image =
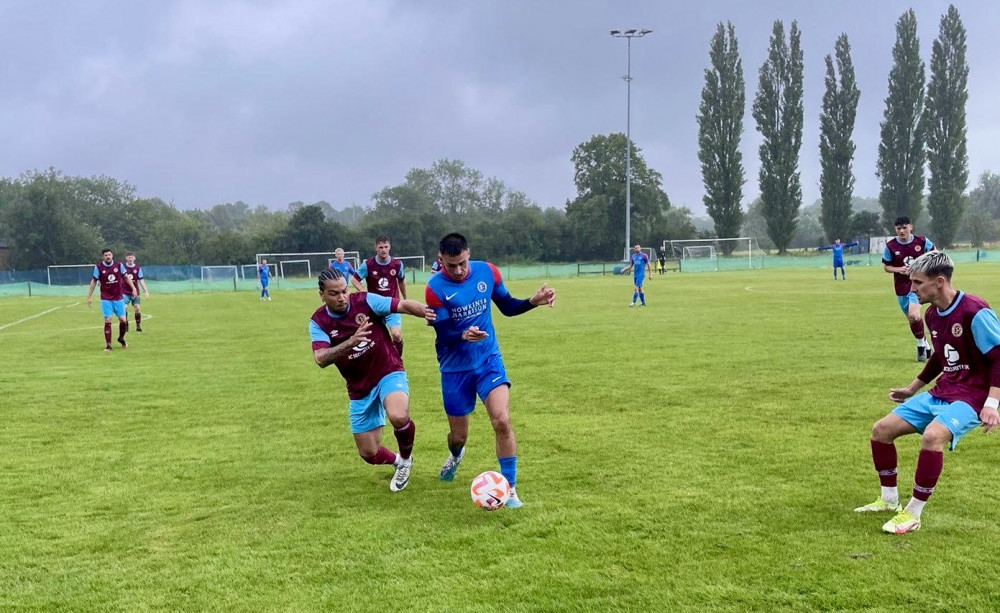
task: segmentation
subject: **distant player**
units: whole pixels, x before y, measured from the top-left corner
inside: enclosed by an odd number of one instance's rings
[[[262,258],[258,266],[257,271],[258,285],[261,289],[260,300],[262,301],[266,300],[271,301],[269,290],[270,269],[266,258]]]
[[[135,254],[132,252],[127,252],[125,258],[125,277],[132,282],[136,289],[142,288],[147,300],[149,297],[149,292],[144,279],[144,275],[141,267],[136,262]],[[142,332],[141,322],[140,299],[138,291],[134,294],[129,293],[128,288],[123,288],[123,302],[126,308],[126,323],[127,321],[127,308],[130,303],[133,307],[136,324],[136,332]]]
[[[357,272],[349,261],[345,260],[345,251],[341,248],[337,248],[334,253],[335,259],[330,263],[330,267],[339,270],[348,281],[354,286],[357,291],[365,291],[357,276]]]
[[[915,294],[911,290],[911,283],[907,268],[911,262],[925,253],[934,250],[934,245],[928,237],[911,234],[913,227],[908,217],[903,216],[896,219],[894,226],[897,236],[886,243],[882,258],[885,272],[893,274],[894,288],[899,305],[909,322],[911,333],[917,341],[917,360],[922,363],[928,359],[930,348],[924,335],[924,323],[921,318],[919,302]]]
[[[132,281],[125,276],[125,265],[115,260],[111,249],[105,248],[102,252],[102,260],[97,263],[94,268],[86,299],[88,307],[92,307],[92,297],[95,287],[100,283],[100,296],[102,312],[104,319],[104,334],[106,343],[105,352],[110,352],[112,348],[111,343],[112,329],[111,324],[113,315],[119,318],[119,335],[117,340],[124,350],[128,347],[125,338],[128,326],[123,298],[123,285],[129,289],[134,296],[138,293]]]
[[[360,455],[367,463],[375,465],[394,465],[395,473],[390,483],[390,491],[397,492],[407,487],[410,475],[415,427],[409,416],[409,393],[408,382],[399,353],[390,346],[390,336],[383,320],[391,314],[407,313],[419,317],[425,317],[425,304],[413,301],[392,299],[365,292],[350,293],[346,279],[338,269],[328,268],[321,272],[318,279],[320,297],[324,304],[312,314],[309,326],[315,362],[322,368],[335,364],[346,381],[348,393],[351,429]],[[387,416],[393,427],[400,451],[396,454],[381,445],[382,430]]]
[[[405,272],[403,263],[390,255],[391,244],[388,236],[380,235],[375,239],[376,256],[368,259],[360,265],[357,275],[358,280],[365,280],[367,284],[367,292],[377,294],[388,298],[407,299],[407,293],[405,281]],[[387,317],[386,322],[392,336],[393,343],[401,357],[403,352],[402,319],[399,314],[393,314]]]
[[[635,244],[634,251],[630,258],[630,262],[622,271],[622,275],[627,274],[628,270],[633,270],[634,286],[634,292],[630,307],[634,307],[636,302],[637,298],[641,300],[641,305],[646,306],[643,288],[646,270],[650,263],[648,255],[642,251],[640,244]]]
[[[552,307],[556,291],[543,285],[530,299],[520,300],[513,298],[504,286],[500,272],[493,264],[481,261],[470,261],[467,241],[462,235],[453,233],[444,237],[439,244],[442,272],[429,278],[425,293],[428,310],[427,320],[432,322],[436,332],[436,351],[439,364],[444,407],[449,423],[448,445],[450,453],[440,472],[440,480],[452,481],[463,457],[468,434],[469,415],[475,408],[477,394],[483,402],[495,432],[497,453],[500,471],[511,485],[511,497],[506,506],[514,509],[523,505],[515,491],[517,467],[516,443],[509,419],[509,382],[492,322],[491,300],[505,316],[519,315],[543,304]]]
[[[818,250],[832,250],[833,254],[833,279],[837,280],[837,269],[840,268],[842,280],[846,280],[846,274],[844,268],[843,250],[846,248],[859,245],[857,242],[842,244],[840,239],[836,238],[833,244],[818,248]]]
[[[432,262],[431,269],[431,275],[436,274],[441,271],[442,267],[441,259],[438,257]]]
[[[920,374],[907,387],[891,389],[889,399],[902,404],[873,425],[871,443],[874,466],[879,476],[882,494],[876,502],[854,509],[858,512],[892,511],[896,515],[882,527],[885,532],[901,534],[919,529],[923,507],[934,490],[943,466],[943,451],[947,447],[952,451],[963,436],[980,424],[988,434],[1000,423],[997,409],[1000,404],[1000,324],[995,313],[984,300],[954,289],[950,283],[955,264],[942,252],[931,252],[909,263],[909,275],[920,304],[930,304],[926,314],[926,322],[934,344],[934,352]],[[893,440],[912,433],[921,433],[921,448],[917,462],[912,497],[904,510],[899,503],[897,484],[897,453]],[[914,394],[936,379],[935,385],[928,393]]]

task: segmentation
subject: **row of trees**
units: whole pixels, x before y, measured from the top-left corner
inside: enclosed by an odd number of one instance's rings
[[[930,173],[928,204],[934,237],[941,245],[950,245],[958,233],[967,198],[968,166],[966,126],[967,79],[966,32],[957,8],[950,6],[940,23],[939,34],[932,46],[930,83],[925,86],[925,66],[921,58],[914,11],[909,10],[898,19],[877,163],[883,224],[888,231],[896,217],[906,215],[916,222],[921,218],[926,166]],[[803,197],[798,166],[803,124],[803,58],[800,29],[794,20],[786,38],[783,21],[774,22],[767,58],[760,68],[752,115],[763,141],[759,149],[760,211],[766,221],[767,235],[780,252],[784,252],[796,234]],[[739,145],[742,137],[745,106],[745,82],[733,23],[720,24],[712,39],[699,112],[699,157],[705,189],[704,203],[719,236],[736,236],[743,223],[742,188],[746,181]],[[860,92],[857,86],[848,37],[844,33],[835,41],[834,54],[825,56],[826,74],[820,126],[822,224],[828,239],[849,237],[853,221],[851,204],[854,186],[854,129]]]

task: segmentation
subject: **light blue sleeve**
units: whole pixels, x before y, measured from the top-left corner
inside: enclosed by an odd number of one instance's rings
[[[125,267],[123,263],[119,263],[119,268],[120,274],[124,275],[126,272]]]
[[[93,271],[93,279],[98,280],[100,279],[100,276],[99,271],[97,266],[95,264]]]
[[[399,279],[403,279],[405,282],[405,272],[404,265],[402,261],[399,261],[399,269],[397,274]]]
[[[1000,345],[1000,323],[995,312],[991,309],[982,309],[973,317],[972,326],[972,333],[978,349],[985,355],[996,346]]]
[[[314,321],[310,319],[309,327],[310,337],[312,342],[323,342],[330,343],[330,338],[328,334],[322,330],[322,328]]]
[[[392,314],[391,307],[392,299],[372,293],[367,293],[366,300],[373,312],[383,317]]]
[[[362,280],[366,278],[367,274],[367,262],[362,262],[356,272],[358,277]]]
[[[144,276],[142,268],[140,267],[138,271],[138,279],[144,279]]]
[[[882,259],[884,263],[891,263],[893,258],[890,249],[886,245],[883,251]]]
[[[930,238],[925,236],[925,251],[930,251],[935,249],[936,248],[934,244],[931,240]]]

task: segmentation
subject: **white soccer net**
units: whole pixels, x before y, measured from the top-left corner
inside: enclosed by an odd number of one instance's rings
[[[311,264],[309,259],[302,259],[300,260],[283,260],[279,262],[279,272],[282,279],[293,277],[308,278],[312,276],[311,269]]]
[[[252,280],[257,278],[257,274],[258,264],[245,264],[240,266],[240,273],[243,280],[251,279]],[[267,265],[272,277],[277,277],[278,273],[278,268],[277,264],[269,263]]]
[[[202,282],[210,282],[224,280],[234,280],[238,278],[238,268],[234,265],[220,265],[216,266],[201,266],[201,272]]]
[[[96,264],[92,263],[91,264],[69,265],[53,265],[47,266],[47,283],[50,285],[87,285],[93,278],[93,270]]]
[[[682,260],[681,268],[683,272],[715,270],[736,270],[759,269],[763,267],[763,253],[754,237],[739,237],[737,238],[724,238],[673,240],[663,240],[663,252],[667,258]]]
[[[413,269],[421,271],[421,272],[425,270],[425,256],[403,256],[402,257],[392,256],[396,259],[402,261],[404,265],[404,272],[408,269]]]
[[[278,268],[278,276],[284,278],[281,272],[282,262],[292,263],[287,267],[289,276],[301,276],[303,270],[311,274],[311,270],[320,270],[329,267],[330,261],[335,259],[335,251],[327,252],[300,252],[278,253],[257,253],[255,259],[258,263],[263,259],[267,259],[269,264],[275,264]],[[360,264],[360,254],[356,251],[345,251],[345,259]],[[308,267],[302,264],[303,260],[308,262]]]

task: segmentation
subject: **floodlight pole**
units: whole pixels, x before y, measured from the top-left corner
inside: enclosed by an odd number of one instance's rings
[[[630,66],[631,48],[631,39],[637,37],[642,37],[652,32],[652,30],[644,29],[640,30],[630,29],[624,31],[616,30],[611,30],[610,34],[614,37],[627,39],[627,73],[623,78],[627,84],[627,115],[626,138],[627,147],[626,168],[626,205],[624,261],[628,261],[631,244],[630,234],[631,208],[631,192],[630,188],[631,178],[631,150],[630,127],[630,88],[632,79]]]

